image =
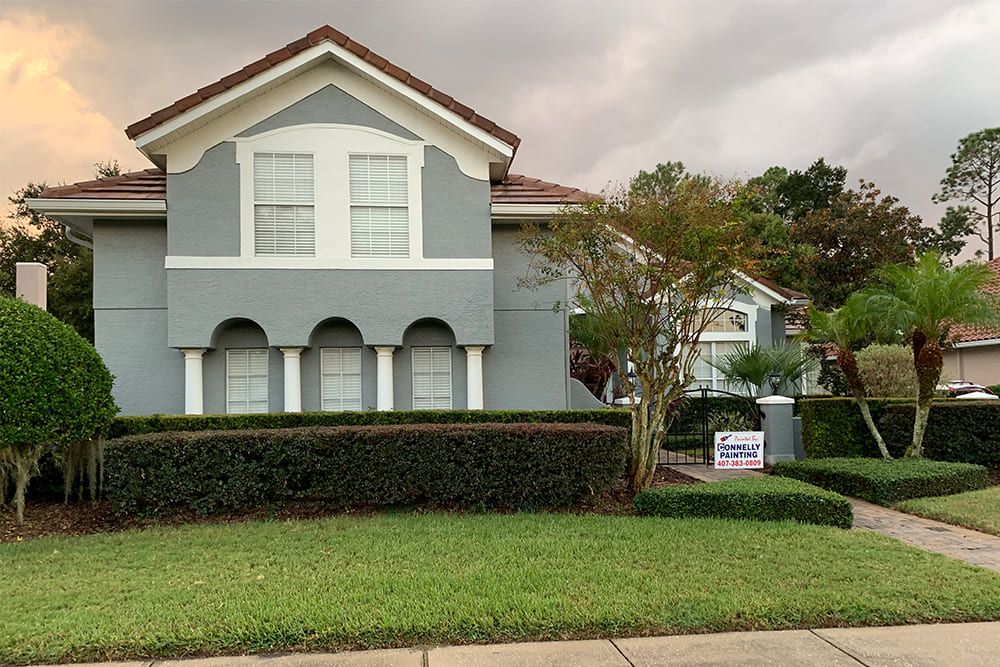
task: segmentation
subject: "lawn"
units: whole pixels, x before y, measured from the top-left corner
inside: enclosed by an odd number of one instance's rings
[[[906,501],[896,505],[902,511],[1000,536],[1000,486],[993,486],[985,489],[947,496],[923,498]]]
[[[311,521],[197,525],[82,537],[48,538],[0,545],[0,664],[303,649],[322,649],[729,630],[1000,619],[1000,576],[871,533],[793,524],[556,514],[480,515],[395,514],[370,517],[340,517]]]

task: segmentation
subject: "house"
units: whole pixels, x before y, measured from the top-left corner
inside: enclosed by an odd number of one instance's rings
[[[587,192],[510,173],[519,137],[329,26],[324,26],[127,127],[126,134],[154,166],[138,172],[46,190],[30,206],[66,225],[69,238],[93,247],[96,347],[116,377],[115,396],[124,414],[394,409],[554,409],[576,406],[580,388],[569,379],[567,321],[565,283],[532,291],[518,288],[529,262],[516,243],[520,223],[545,220],[563,205],[587,201]],[[705,337],[705,352],[717,354],[736,342],[785,338],[781,307],[798,298],[779,287],[747,278],[755,289]],[[702,380],[716,386],[725,380],[705,367]]]
[[[944,351],[943,377],[954,380],[960,379],[987,386],[1000,384],[1000,329],[982,326],[956,325],[951,328],[950,333],[951,347]],[[992,273],[992,277],[982,289],[986,292],[1000,297],[1000,258],[984,263]]]

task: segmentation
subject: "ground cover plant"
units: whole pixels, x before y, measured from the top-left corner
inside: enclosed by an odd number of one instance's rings
[[[853,513],[849,501],[840,495],[791,478],[761,476],[742,479],[737,479],[708,484],[668,486],[644,491],[635,497],[634,504],[637,514],[666,517],[711,517],[763,521],[778,521],[787,520],[850,528],[853,522]]]
[[[984,489],[947,496],[931,497],[909,500],[898,504],[897,508],[910,513],[956,525],[1000,536],[1000,486],[994,486]]]
[[[111,440],[106,451],[106,493],[118,513],[145,515],[180,510],[207,514],[264,507],[294,501],[318,501],[335,508],[413,506],[510,509],[568,507],[607,490],[624,474],[628,432],[622,428],[592,424],[404,424],[398,425],[181,432],[165,432]]]
[[[72,538],[44,538],[0,546],[0,664],[159,656],[387,646],[687,632],[1000,619],[1000,576],[872,533],[797,524],[556,514],[472,515],[396,514],[306,521],[187,526]]]
[[[795,478],[835,492],[864,499],[877,504],[888,505],[912,498],[953,494],[983,488],[987,482],[987,468],[977,465],[945,462],[922,459],[890,460],[861,458],[830,458],[776,463],[771,471],[776,475]]]

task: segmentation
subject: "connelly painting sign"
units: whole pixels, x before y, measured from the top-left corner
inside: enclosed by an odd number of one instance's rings
[[[764,433],[757,431],[751,432],[715,432],[715,458],[714,468],[719,469],[758,469],[763,468]]]

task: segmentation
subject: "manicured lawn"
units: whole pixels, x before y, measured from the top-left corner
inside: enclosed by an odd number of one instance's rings
[[[371,517],[342,517],[313,521],[188,526],[74,538],[46,538],[0,546],[0,664],[308,648],[363,647],[746,629],[1000,619],[1000,576],[869,533],[795,524],[557,514],[473,515],[396,514]]]
[[[952,524],[966,527],[1000,536],[1000,486],[993,486],[985,489],[948,496],[933,497],[910,500],[896,505],[903,511]]]

